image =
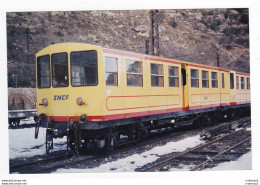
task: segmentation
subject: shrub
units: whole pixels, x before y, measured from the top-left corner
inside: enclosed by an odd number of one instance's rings
[[[174,17],[172,19],[171,17],[170,24],[173,28],[176,28],[178,24],[177,23]]]

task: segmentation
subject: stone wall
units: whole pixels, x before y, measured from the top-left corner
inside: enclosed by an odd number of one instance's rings
[[[35,109],[36,107],[36,101],[37,97],[36,92],[36,88],[8,88],[8,109],[11,110],[18,110]]]

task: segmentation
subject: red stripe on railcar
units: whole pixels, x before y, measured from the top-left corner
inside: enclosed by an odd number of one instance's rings
[[[221,68],[217,68],[208,66],[203,66],[196,64],[187,64],[187,66],[197,67],[206,69],[217,70],[221,71],[230,72],[230,70]]]
[[[230,104],[226,103],[212,104],[195,106],[182,108],[165,109],[161,110],[147,111],[130,113],[118,114],[109,115],[99,116],[87,116],[87,120],[90,121],[108,121],[113,120],[130,118],[137,117],[153,115],[160,114],[176,112],[179,112],[187,110],[191,110],[207,108],[219,106],[235,105],[242,104],[246,104],[251,102],[249,101],[250,102],[245,102],[241,103],[237,102],[231,102]],[[46,116],[49,117],[53,120],[59,122],[67,122],[69,117],[75,121],[79,121],[80,120],[80,116]]]
[[[243,73],[237,72],[235,73],[239,75],[250,76],[250,74]]]

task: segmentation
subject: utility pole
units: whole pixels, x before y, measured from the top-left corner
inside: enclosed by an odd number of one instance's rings
[[[217,67],[220,67],[219,54],[219,50],[218,47],[216,53]]]
[[[29,31],[30,31],[28,27],[26,30],[27,37],[26,41],[27,39],[27,49],[26,47],[27,51],[27,65],[29,62],[29,57],[30,59],[29,52]]]
[[[219,50],[218,46],[211,44],[212,48],[215,49],[216,57],[217,67],[220,67],[220,59],[219,61],[220,57],[219,54]]]
[[[150,29],[151,27],[150,34],[150,54],[158,56],[160,55],[159,40],[159,10],[151,10],[150,13]]]
[[[149,39],[147,39],[145,45],[145,52],[146,54],[150,54],[149,49]]]

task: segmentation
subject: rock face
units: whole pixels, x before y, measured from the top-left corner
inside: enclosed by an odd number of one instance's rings
[[[149,40],[151,27],[149,10],[135,10],[125,11],[86,11],[64,12],[31,12],[7,13],[7,30],[9,86],[31,87],[35,87],[35,60],[34,56],[36,52],[52,43],[69,42],[78,42],[99,45],[109,48],[121,49],[139,53],[146,53],[146,41]],[[218,57],[220,66],[221,67],[249,73],[249,30],[248,9],[204,9],[202,10],[159,10],[159,26],[158,24],[159,37],[160,55],[163,57],[173,58],[186,61],[216,66]],[[18,80],[13,79],[15,74],[18,78]]]

